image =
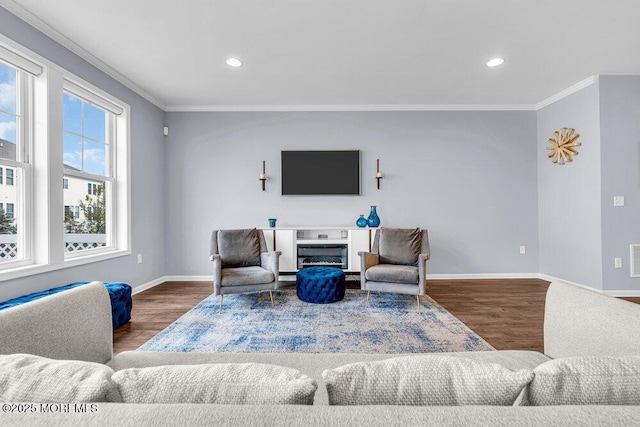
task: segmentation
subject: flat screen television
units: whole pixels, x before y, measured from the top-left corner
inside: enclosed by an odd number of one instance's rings
[[[342,151],[282,151],[281,155],[282,179],[282,195],[360,195],[360,150],[344,150]]]

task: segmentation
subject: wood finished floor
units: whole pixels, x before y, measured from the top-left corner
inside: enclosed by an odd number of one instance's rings
[[[441,280],[428,282],[428,295],[459,319],[498,350],[510,349],[543,351],[543,329],[544,301],[548,282],[536,279],[485,279],[483,280]],[[133,296],[132,321],[116,330],[114,334],[114,353],[136,349],[161,331],[213,292],[211,282],[167,282]],[[640,298],[624,298],[630,301],[640,303]],[[384,298],[383,294],[378,295],[372,294],[372,298]],[[294,291],[293,285],[289,291]]]

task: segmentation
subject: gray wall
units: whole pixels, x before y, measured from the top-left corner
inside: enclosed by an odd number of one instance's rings
[[[0,282],[0,301],[27,293],[82,280],[125,281],[134,286],[154,280],[166,274],[164,266],[164,195],[162,185],[164,170],[164,142],[162,134],[164,112],[16,17],[0,6],[0,32],[10,38],[127,103],[131,106],[131,197],[132,249],[133,255],[74,268],[70,268],[14,280]],[[137,264],[136,253],[144,253],[144,263]]]
[[[640,242],[640,76],[602,76],[600,81],[602,184],[602,254],[604,290],[640,290],[640,278],[630,278],[630,263],[629,244]],[[625,207],[613,207],[613,196],[625,196]],[[623,269],[614,269],[615,257],[623,258]]]
[[[536,112],[325,112],[245,113],[166,113],[166,121],[171,130],[166,142],[165,178],[167,227],[166,253],[167,271],[177,275],[211,275],[211,266],[207,256],[210,229],[267,226],[268,217],[278,217],[278,226],[353,226],[359,214],[368,214],[370,205],[377,205],[383,226],[422,227],[429,229],[433,256],[428,269],[433,274],[522,274],[538,272],[536,152]],[[291,149],[357,149],[362,151],[362,196],[280,196],[280,151]],[[262,160],[267,160],[267,191],[262,193],[258,179]],[[380,190],[375,190],[375,164],[379,157],[384,175]],[[527,255],[518,255],[521,244],[527,247]]]
[[[601,199],[599,93],[598,84],[594,84],[537,111],[537,136],[539,243],[540,273],[570,281],[602,290],[602,272]],[[580,135],[579,140],[582,144],[574,161],[562,166],[553,163],[547,159],[547,141],[555,131],[563,127],[573,127]]]

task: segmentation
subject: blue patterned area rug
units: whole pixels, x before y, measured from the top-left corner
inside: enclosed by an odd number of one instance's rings
[[[268,292],[225,296],[222,313],[218,313],[219,299],[212,296],[208,297],[156,336],[138,349],[144,351],[200,352],[230,352],[375,353],[414,353],[495,350],[490,345],[429,297],[421,297],[421,313],[417,311],[415,296],[386,293],[372,293],[368,310],[365,306],[366,293],[359,290],[347,290],[345,297],[342,301],[330,304],[310,304],[298,300],[294,290],[274,291],[275,307],[271,307]]]

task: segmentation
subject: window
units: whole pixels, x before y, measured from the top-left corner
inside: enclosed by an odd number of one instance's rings
[[[31,74],[18,65],[14,58],[2,48],[0,52],[0,183],[4,184],[0,189],[0,196],[4,201],[4,214],[0,219],[0,269],[9,268],[28,259],[30,255],[30,248],[27,244],[29,235],[27,213],[25,208],[29,195],[28,189],[22,183],[31,176],[29,157],[30,125],[27,119],[32,98],[31,83]]]
[[[4,214],[0,216],[0,281],[22,277],[71,266],[81,265],[130,254],[129,197],[129,106],[101,90],[74,76],[56,64],[2,37],[0,41],[0,201]]]
[[[86,91],[72,83],[65,81],[65,90],[63,96],[63,141],[65,178],[69,180],[70,189],[84,185],[88,192],[83,195],[70,191],[63,196],[65,205],[77,206],[79,210],[78,214],[73,216],[65,215],[65,251],[67,257],[74,257],[78,252],[113,246],[114,242],[114,233],[117,225],[114,221],[114,201],[117,196],[117,183],[114,171],[115,155],[115,146],[117,142],[117,117],[121,111],[106,100]],[[69,234],[84,234],[84,236],[69,236]]]

